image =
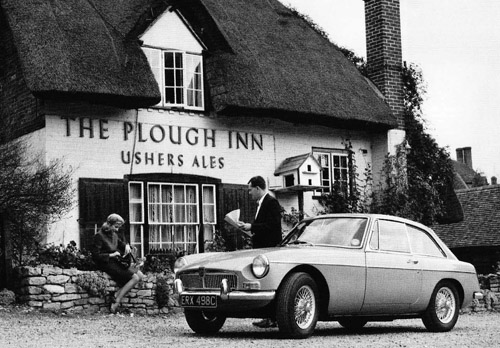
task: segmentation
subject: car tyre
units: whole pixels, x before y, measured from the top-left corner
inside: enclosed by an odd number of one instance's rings
[[[338,322],[341,326],[348,330],[352,331],[356,331],[361,329],[365,326],[368,321],[368,320],[361,318],[346,318],[342,319],[339,319]]]
[[[280,332],[285,336],[291,338],[305,338],[310,336],[314,331],[318,318],[319,313],[318,298],[318,291],[316,283],[307,273],[300,272],[292,274],[285,279],[280,287],[277,295],[276,310],[276,318]]]
[[[185,318],[189,326],[195,333],[207,335],[217,333],[221,329],[225,322],[226,316],[220,314],[215,312],[207,312],[200,310],[189,310],[185,309]]]
[[[448,281],[443,281],[438,284],[434,290],[431,297],[430,302],[422,318],[423,323],[428,330],[434,332],[443,332],[450,331],[455,325],[458,319],[459,311],[459,296],[455,285]]]

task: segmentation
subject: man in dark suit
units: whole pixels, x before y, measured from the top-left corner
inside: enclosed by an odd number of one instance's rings
[[[282,241],[281,222],[281,208],[278,201],[267,192],[265,180],[260,176],[255,176],[248,181],[248,188],[250,197],[258,203],[255,219],[253,223],[240,223],[240,227],[242,230],[251,232],[252,236],[253,248],[263,248],[276,246]]]
[[[255,176],[248,181],[248,188],[250,197],[258,203],[255,219],[253,223],[248,223],[240,222],[240,229],[251,232],[252,236],[253,248],[263,248],[276,246],[282,241],[281,222],[281,208],[279,202],[267,192],[265,180],[260,176]],[[258,327],[263,328],[277,327],[275,318],[266,318],[252,324]]]

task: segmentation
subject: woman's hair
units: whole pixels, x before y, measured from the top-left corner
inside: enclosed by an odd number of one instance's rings
[[[106,222],[110,225],[113,225],[117,222],[121,222],[123,225],[125,222],[125,220],[119,215],[115,213],[108,215]]]
[[[108,216],[106,221],[103,224],[101,228],[101,230],[105,232],[109,232],[111,228],[111,226],[118,222],[121,222],[123,225],[125,222],[125,220],[119,215],[115,213],[113,213]]]

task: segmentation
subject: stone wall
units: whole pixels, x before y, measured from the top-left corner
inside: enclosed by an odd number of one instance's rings
[[[36,267],[24,267],[16,269],[16,293],[18,301],[38,309],[56,312],[61,311],[109,312],[112,296],[118,288],[115,282],[105,273],[96,271],[82,271],[75,269],[63,269],[52,266],[40,266]],[[148,315],[167,313],[175,307],[177,303],[173,295],[173,284],[174,278],[172,274],[166,276],[160,274],[148,273],[122,300],[120,309],[133,313]],[[97,294],[82,288],[77,283],[81,275],[86,273],[94,273],[105,286],[105,294]],[[166,288],[158,289],[167,295],[161,301],[162,305],[158,306],[157,284],[160,277],[166,278]]]
[[[474,301],[472,308],[473,311],[500,311],[500,274],[491,274],[484,276],[479,274],[480,287],[484,297],[481,301]]]

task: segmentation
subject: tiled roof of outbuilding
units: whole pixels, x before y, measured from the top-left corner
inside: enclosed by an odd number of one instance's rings
[[[433,226],[433,228],[443,241],[451,248],[486,246],[500,246],[500,185],[490,185],[470,189],[460,190],[456,192],[463,209],[464,215],[464,221],[457,223],[438,225]]]

